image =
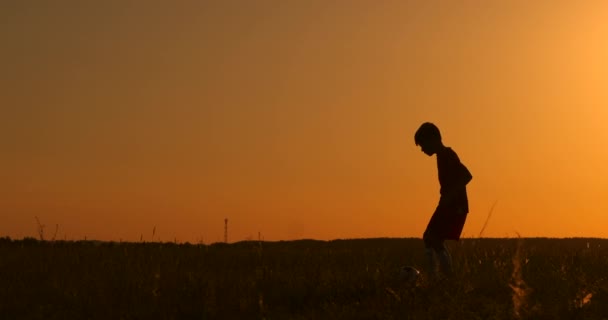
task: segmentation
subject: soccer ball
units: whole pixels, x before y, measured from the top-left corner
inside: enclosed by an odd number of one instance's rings
[[[420,276],[420,272],[415,268],[411,266],[404,266],[400,268],[399,277],[400,280],[405,282],[409,284],[415,284]]]

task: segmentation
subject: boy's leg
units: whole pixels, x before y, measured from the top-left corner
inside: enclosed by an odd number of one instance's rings
[[[437,270],[437,263],[435,254],[437,246],[437,241],[429,232],[425,232],[423,236],[423,240],[425,245],[425,253],[427,257],[428,269],[429,278],[432,280],[436,279],[438,275]]]
[[[452,276],[453,271],[452,266],[452,261],[450,253],[445,245],[445,241],[441,238],[435,237],[429,232],[425,232],[423,238],[425,245],[425,249],[429,266],[429,277],[434,280],[438,277],[436,255],[439,259],[439,266],[441,271],[444,275],[448,277]]]
[[[452,261],[451,256],[448,250],[443,241],[441,241],[441,245],[437,253],[439,257],[440,266],[442,273],[446,276],[451,277],[453,272],[452,265]]]
[[[435,254],[435,250],[431,248],[427,247],[425,249],[425,253],[427,257],[428,269],[429,278],[433,280],[437,278],[438,274],[437,269],[437,264]]]

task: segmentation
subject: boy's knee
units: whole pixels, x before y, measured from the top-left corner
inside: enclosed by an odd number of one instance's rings
[[[426,231],[423,235],[423,240],[426,248],[429,248],[435,250],[436,252],[440,252],[446,250],[444,242],[445,239],[437,236],[431,232]]]
[[[427,232],[425,232],[423,236],[423,240],[426,248],[430,248],[439,251],[443,249],[443,240],[438,238]]]

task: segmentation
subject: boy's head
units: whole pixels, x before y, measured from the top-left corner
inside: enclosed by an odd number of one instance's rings
[[[443,145],[441,139],[441,135],[439,129],[433,123],[427,122],[422,124],[415,134],[415,142],[417,146],[420,145],[423,152],[430,156],[436,153]]]

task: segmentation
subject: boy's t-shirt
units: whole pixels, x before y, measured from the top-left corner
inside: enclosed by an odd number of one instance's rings
[[[453,190],[455,184],[459,184],[459,181],[467,181],[471,179],[471,175],[469,171],[461,162],[457,154],[451,149],[451,148],[447,147],[437,153],[437,164],[440,187],[441,198],[439,204],[440,207],[444,207],[445,209],[454,210],[463,213],[469,213],[467,192],[466,191],[466,185],[460,186],[453,198],[446,198],[446,190]]]

